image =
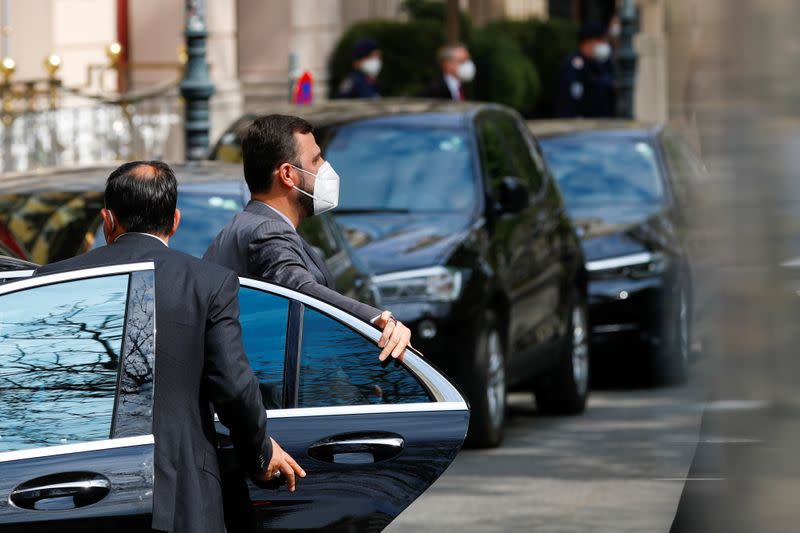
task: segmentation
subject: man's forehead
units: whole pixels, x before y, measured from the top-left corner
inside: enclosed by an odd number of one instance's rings
[[[308,151],[318,151],[319,149],[314,136],[313,133],[302,133],[296,132],[294,135],[300,152],[304,154]]]

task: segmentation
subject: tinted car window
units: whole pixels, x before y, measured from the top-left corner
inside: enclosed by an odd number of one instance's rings
[[[305,309],[304,316],[300,369],[299,407],[315,407],[345,405],[419,403],[431,401],[426,390],[406,369],[393,363],[382,365],[378,359],[379,350],[375,344],[332,318],[311,309]]]
[[[284,363],[289,301],[284,298],[257,290],[244,287],[239,292],[240,318],[244,348],[255,374],[258,379],[264,405],[266,409],[277,409],[283,407],[283,391]]]
[[[455,211],[469,210],[475,205],[476,195],[467,136],[462,130],[444,128],[365,124],[355,123],[327,130],[323,147],[326,158],[342,177],[338,212],[352,210]]]
[[[181,190],[178,195],[177,207],[181,212],[181,221],[179,229],[170,239],[170,247],[200,258],[216,236],[233,217],[244,208],[244,204],[241,195],[233,195],[190,193]]]
[[[540,140],[546,158],[554,174],[566,203],[569,207],[626,204],[655,204],[664,201],[664,188],[659,165],[654,147],[647,141],[627,138],[603,138],[597,137],[573,138],[566,136]]]
[[[539,191],[542,185],[542,178],[540,170],[537,166],[533,158],[533,150],[521,133],[513,117],[505,115],[498,115],[496,121],[498,129],[508,150],[508,152],[513,168],[512,173],[507,175],[519,177],[527,184],[530,191],[535,193]]]
[[[508,176],[517,176],[517,169],[510,157],[506,148],[506,141],[502,132],[496,122],[484,119],[478,123],[478,127],[481,156],[485,174],[489,180],[493,191],[498,192],[502,178]]]
[[[108,439],[110,435],[122,341],[128,284],[128,275],[69,282],[30,289],[0,296],[0,436],[0,451],[6,451]]]

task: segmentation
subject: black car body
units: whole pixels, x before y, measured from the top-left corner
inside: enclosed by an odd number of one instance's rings
[[[99,212],[103,204],[102,197],[106,179],[114,167],[98,166],[12,175],[0,182],[0,230],[6,227],[6,235],[20,255],[38,264],[45,264],[74,256],[104,243]],[[181,164],[173,166],[179,184],[178,207],[183,215],[179,231],[169,240],[172,248],[200,257],[217,234],[249,201],[249,192],[242,178],[240,166],[211,162],[195,165]],[[338,288],[347,295],[373,303],[376,295],[369,287],[369,272],[366,266],[353,252],[341,230],[328,215],[307,219],[298,230],[306,240],[318,249],[336,278]]]
[[[469,410],[460,393],[413,349],[406,351],[403,364],[383,364],[378,360],[380,331],[335,307],[292,290],[241,277],[240,318],[245,348],[262,391],[270,433],[308,472],[293,494],[277,483],[252,483],[240,472],[224,426],[218,424],[220,462],[201,466],[221,478],[226,503],[227,531],[379,531],[388,524],[445,470],[461,447],[468,426]],[[154,372],[157,367],[154,325],[155,294],[153,262],[143,262],[18,279],[0,285],[0,527],[0,531],[29,531],[150,532],[154,476],[152,418]]]
[[[701,161],[679,135],[664,125],[610,121],[534,121],[528,124],[540,140],[546,158],[555,175],[569,211],[580,229],[589,277],[589,299],[592,348],[595,357],[626,353],[644,353],[650,356],[647,361],[655,381],[683,381],[687,375],[691,345],[692,301],[692,280],[686,233],[686,209],[690,183],[705,171]]]
[[[315,107],[286,109],[279,112],[299,114],[311,122],[325,157],[342,177],[339,207],[332,212],[358,254],[375,274],[371,280],[384,306],[412,328],[414,344],[465,389],[471,404],[470,443],[495,446],[501,438],[507,388],[535,390],[540,409],[574,414],[585,409],[588,342],[584,342],[585,276],[579,240],[537,144],[518,115],[506,107],[490,104],[459,104],[425,101],[384,100],[375,102],[336,102]],[[214,158],[239,162],[242,132],[256,116],[248,114],[231,126],[211,153]]]

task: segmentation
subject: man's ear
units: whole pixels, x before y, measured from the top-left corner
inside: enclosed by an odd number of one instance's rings
[[[171,229],[168,235],[168,237],[170,237],[175,234],[179,226],[181,218],[181,214],[180,210],[176,207],[173,219],[173,224]]]
[[[103,233],[107,244],[111,244],[113,241],[115,236],[115,232],[118,228],[116,217],[114,217],[113,212],[105,208],[101,208],[100,213],[103,225]]]
[[[275,179],[279,182],[282,187],[291,189],[296,185],[294,182],[292,172],[293,168],[292,165],[286,162],[281,164],[276,171]]]

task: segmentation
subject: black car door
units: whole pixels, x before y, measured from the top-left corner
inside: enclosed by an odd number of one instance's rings
[[[152,427],[154,282],[152,262],[132,265],[98,268],[18,280],[0,285],[0,486],[0,531],[149,531],[154,472]]]
[[[409,349],[402,364],[382,364],[377,360],[379,331],[336,308],[296,292],[254,280],[242,279],[240,298],[245,348],[260,382],[267,413],[269,434],[308,472],[295,493],[289,493],[283,485],[246,483],[243,475],[232,475],[230,450],[222,451],[228,510],[235,509],[227,519],[229,531],[298,531],[302,530],[361,531],[381,530],[416,498],[448,467],[463,443],[468,423],[468,407],[456,389],[421,357]]]
[[[478,129],[484,176],[495,207],[491,216],[492,253],[496,271],[510,303],[509,326],[508,375],[515,376],[517,381],[527,378],[534,373],[541,362],[539,356],[553,336],[552,318],[558,302],[557,280],[553,278],[551,252],[548,240],[550,219],[546,210],[542,207],[541,178],[530,158],[525,141],[517,127],[513,116],[499,111],[490,111],[478,117]],[[513,177],[524,188],[514,194],[526,194],[527,205],[517,212],[505,212],[500,208],[506,180]]]

